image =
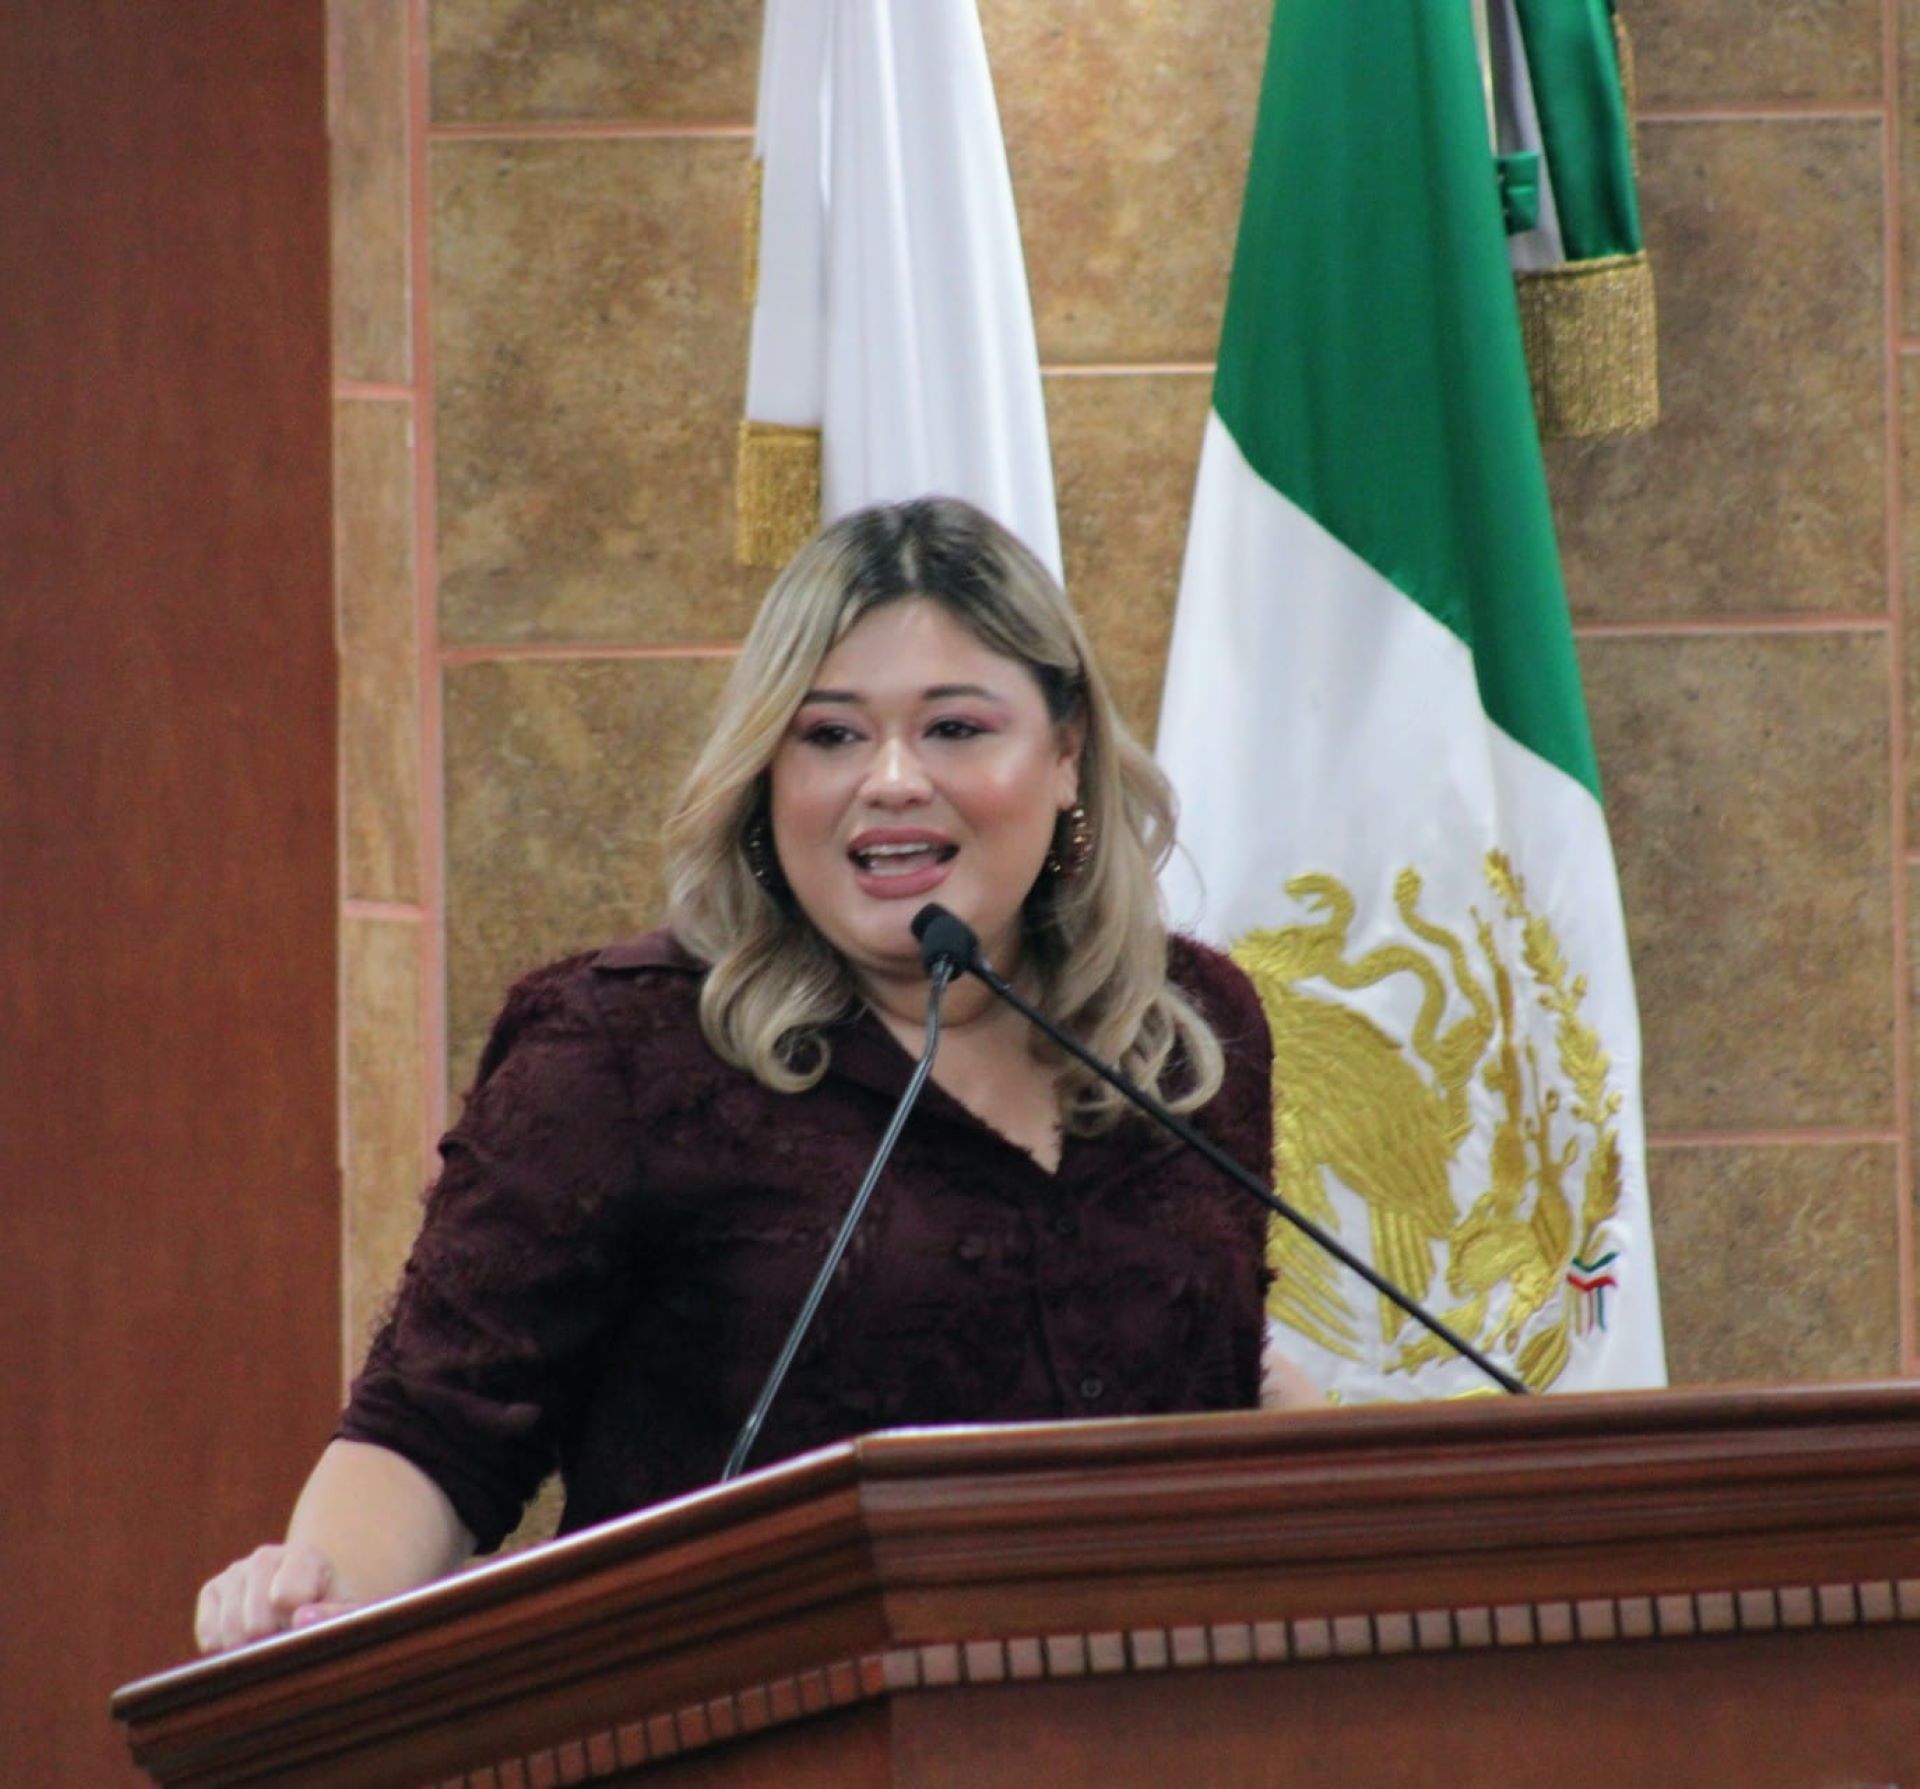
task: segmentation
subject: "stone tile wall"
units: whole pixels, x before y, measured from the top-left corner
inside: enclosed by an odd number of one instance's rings
[[[335,149],[348,1295],[342,1346],[354,1357],[405,1248],[435,1135],[509,977],[556,952],[651,922],[657,911],[656,827],[762,582],[731,565],[729,465],[744,380],[742,222],[759,27],[758,0],[332,0]],[[1647,438],[1550,451],[1550,469],[1639,968],[1663,1299],[1676,1381],[1880,1376],[1914,1372],[1910,1082],[1913,656],[1905,497],[1920,405],[1907,357],[1920,352],[1917,0],[1622,0],[1639,45],[1639,159],[1660,295],[1665,423]],[[1137,726],[1151,732],[1271,0],[1174,7],[1154,0],[981,0],[1024,228],[1047,384],[1069,578]]]

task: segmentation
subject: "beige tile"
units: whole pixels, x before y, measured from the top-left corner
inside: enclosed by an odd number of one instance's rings
[[[488,663],[454,666],[446,676],[447,908],[450,1027],[449,1085],[458,1093],[467,1087],[486,1031],[511,980],[541,962],[655,925],[663,920],[658,831],[709,720],[728,666],[720,660],[608,660]]]
[[[1652,433],[1610,441],[1554,444],[1547,455],[1571,597],[1578,613],[1614,619],[1736,613],[1876,610],[1884,607],[1884,400],[1880,132],[1873,121],[1774,120],[1649,126],[1642,134],[1643,195],[1658,292],[1663,420]]]
[[[340,379],[403,384],[410,381],[406,9],[394,0],[328,0],[333,335],[335,373]]]
[[[1899,0],[1900,63],[1899,78],[1900,213],[1901,217],[1902,277],[1901,302],[1903,332],[1910,338],[1920,334],[1920,0]]]
[[[395,1285],[418,1224],[427,1167],[424,1134],[427,1086],[420,1020],[420,925],[406,922],[347,917],[341,926],[345,1112],[344,1217],[345,1290],[344,1341],[349,1372],[356,1369]]]
[[[1900,363],[1900,417],[1903,563],[1901,588],[1904,617],[1904,721],[1907,750],[1906,823],[1908,842],[1920,846],[1920,358],[1903,357]]]
[[[1212,382],[1204,375],[1122,375],[1051,378],[1046,388],[1068,588],[1085,621],[1123,712],[1139,738],[1150,746],[1157,717],[1192,492]]]
[[[743,400],[748,314],[740,296],[745,146],[727,141],[651,140],[534,144],[444,143],[434,152],[438,506],[442,632],[448,642],[581,641],[675,642],[736,640],[744,631],[766,578],[732,564],[732,460]]]
[[[1800,1382],[1893,1376],[1900,1371],[1896,1207],[1899,1196],[1895,1151],[1886,1144],[1653,1150],[1649,1174],[1670,1380],[1677,1384],[1740,1381]]]
[[[1887,665],[1883,639],[1856,633],[1585,640],[1582,656],[1620,870],[1642,1014],[1648,1123],[1653,1131],[1893,1124],[1895,1120]]]
[[[500,1550],[502,1555],[521,1551],[554,1538],[564,1509],[566,1485],[556,1472],[544,1481],[527,1507],[519,1524],[502,1542]]]
[[[1906,993],[1910,1025],[1920,1031],[1920,864],[1907,863],[1908,972]],[[1910,1144],[1920,1123],[1920,1056],[1911,1062],[1906,1117]],[[1910,1258],[1906,1264],[1909,1286],[1920,1300],[1920,1209],[1915,1209],[1910,1226]],[[1905,1197],[1920,1207],[1920,1153],[1912,1161],[1914,1184],[1905,1189]]]
[[[1881,0],[1623,0],[1619,10],[1630,28],[1635,54],[1638,103],[1643,107],[1680,109],[1695,105],[1789,100],[1830,102],[1878,98],[1880,86]]]
[[[683,0],[678,4],[637,4],[630,0],[435,0],[431,15],[432,105],[436,122],[480,122],[558,120],[751,124],[754,114],[761,13],[760,0]]]
[[[1026,0],[985,0],[981,8],[1020,215],[1043,360],[1066,362],[1205,360],[1215,355],[1255,116],[1271,0],[1221,0],[1204,7],[1166,5],[1160,0],[1065,0],[1039,7]]]
[[[414,480],[411,406],[397,401],[346,399],[335,404],[335,569],[340,641],[340,738],[343,820],[343,888],[347,897],[405,903],[419,899],[419,782],[417,604],[414,569]]]

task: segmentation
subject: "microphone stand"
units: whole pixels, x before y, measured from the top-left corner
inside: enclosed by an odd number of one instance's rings
[[[751,1412],[742,1427],[718,1482],[724,1485],[740,1474],[771,1406],[824,1297],[827,1288],[866,1209],[879,1178],[894,1149],[902,1129],[929,1076],[939,1040],[941,999],[957,968],[954,961],[944,958],[930,965],[930,988],[923,1050],[873,1158]]]
[[[981,955],[972,928],[936,904],[922,909],[911,924],[930,967],[952,965],[977,977],[1056,1044],[1107,1082],[1277,1215],[1289,1222],[1371,1285],[1381,1295],[1463,1356],[1510,1394],[1528,1395],[1525,1385],[1342,1244],[1338,1239],[1300,1212],[1210,1140],[1114,1068],[1099,1059],[1018,993]]]

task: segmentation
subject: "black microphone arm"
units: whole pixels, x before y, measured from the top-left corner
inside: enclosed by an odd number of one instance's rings
[[[770,1408],[825,1295],[828,1286],[865,1211],[877,1183],[931,1071],[940,1036],[940,1004],[945,991],[960,964],[944,959],[929,964],[930,983],[924,1048],[863,1179],[753,1407],[741,1429],[718,1482],[725,1484],[740,1474]]]
[[[1025,999],[981,957],[975,933],[962,920],[937,904],[928,904],[910,922],[930,972],[939,966],[973,974],[1056,1043],[1277,1215],[1296,1227],[1395,1305],[1467,1359],[1510,1394],[1527,1395],[1527,1387],[1326,1231],[1272,1191],[1270,1187],[1194,1128],[1114,1068],[1098,1058]]]

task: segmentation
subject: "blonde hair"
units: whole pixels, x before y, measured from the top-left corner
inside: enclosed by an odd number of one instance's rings
[[[1081,725],[1079,797],[1092,827],[1092,852],[1076,876],[1042,875],[1026,902],[1023,969],[1035,979],[1038,1005],[1100,1055],[1183,1111],[1205,1104],[1222,1082],[1221,1046],[1202,1014],[1168,979],[1156,874],[1172,845],[1173,801],[1164,776],[1122,722],[1078,620],[1057,582],[1025,546],[979,510],[955,499],[931,499],[858,511],[824,530],[797,554],[770,588],[722,695],[712,732],[686,780],[666,831],[669,923],[682,945],[709,965],[699,1001],[702,1030],[716,1053],[778,1091],[804,1091],[826,1072],[829,1048],[822,1031],[859,1007],[853,974],[792,900],[762,886],[748,857],[750,835],[767,824],[769,765],[823,658],[863,615],[890,602],[918,596],[937,601],[992,651],[1024,664],[1036,679],[1056,726]],[[1070,1060],[1059,1073],[1062,1112],[1070,1128],[1084,1134],[1108,1128],[1124,1110],[1123,1097]]]

